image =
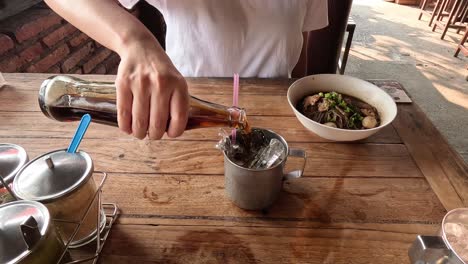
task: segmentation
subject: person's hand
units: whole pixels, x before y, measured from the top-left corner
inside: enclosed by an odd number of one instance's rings
[[[124,54],[119,54],[121,58],[116,81],[117,91],[117,112],[119,129],[140,139],[146,138],[147,133],[150,139],[160,139],[167,130],[168,137],[176,137],[181,135],[185,129],[188,117],[189,99],[186,81],[173,65],[168,57],[155,41],[137,41],[126,48]]]

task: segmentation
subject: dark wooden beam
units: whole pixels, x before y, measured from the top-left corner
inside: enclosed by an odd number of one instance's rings
[[[0,0],[0,21],[17,14],[43,1],[41,0]]]
[[[346,28],[350,11],[352,4],[352,0],[328,0],[328,10],[329,26],[323,29],[312,31],[309,33],[308,48],[308,54],[307,75],[326,73],[336,73],[338,62],[341,52],[342,43]]]

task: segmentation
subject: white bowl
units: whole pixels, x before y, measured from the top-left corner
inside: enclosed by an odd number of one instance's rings
[[[308,76],[300,79],[295,82],[289,87],[287,95],[288,101],[296,116],[305,127],[319,136],[326,139],[336,141],[352,141],[364,139],[374,134],[392,122],[396,116],[397,112],[397,107],[392,97],[383,90],[376,86],[370,83],[353,77],[334,74],[322,74]],[[296,105],[304,96],[311,95],[321,92],[330,92],[333,91],[355,97],[375,107],[380,115],[381,121],[380,126],[371,129],[359,130],[352,130],[329,127],[314,121],[306,117],[296,109]]]

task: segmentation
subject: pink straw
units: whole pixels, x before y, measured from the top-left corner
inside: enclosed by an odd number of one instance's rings
[[[233,106],[236,107],[238,106],[239,88],[239,74],[235,73],[237,74],[234,74],[234,78],[233,93]],[[236,140],[236,131],[235,127],[232,131],[232,143],[235,144]]]

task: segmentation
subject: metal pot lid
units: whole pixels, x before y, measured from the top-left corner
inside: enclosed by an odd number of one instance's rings
[[[31,252],[35,250],[36,246],[48,231],[50,223],[50,215],[46,207],[42,203],[31,201],[16,201],[0,206],[0,263],[16,263],[25,257]],[[26,232],[23,236],[24,224],[32,221],[35,228],[30,232]]]
[[[0,176],[2,176],[5,182],[8,183],[12,182],[15,176],[20,169],[25,165],[28,160],[27,152],[21,147],[17,145],[11,144],[4,144],[0,143]],[[3,185],[0,180],[0,189]]]
[[[13,182],[13,191],[18,198],[25,200],[32,200],[36,201],[47,202],[69,195],[87,181],[92,176],[93,168],[93,163],[90,157],[87,153],[82,151],[75,153],[69,153],[64,150],[58,150],[43,155],[36,158],[25,165],[18,173]]]

